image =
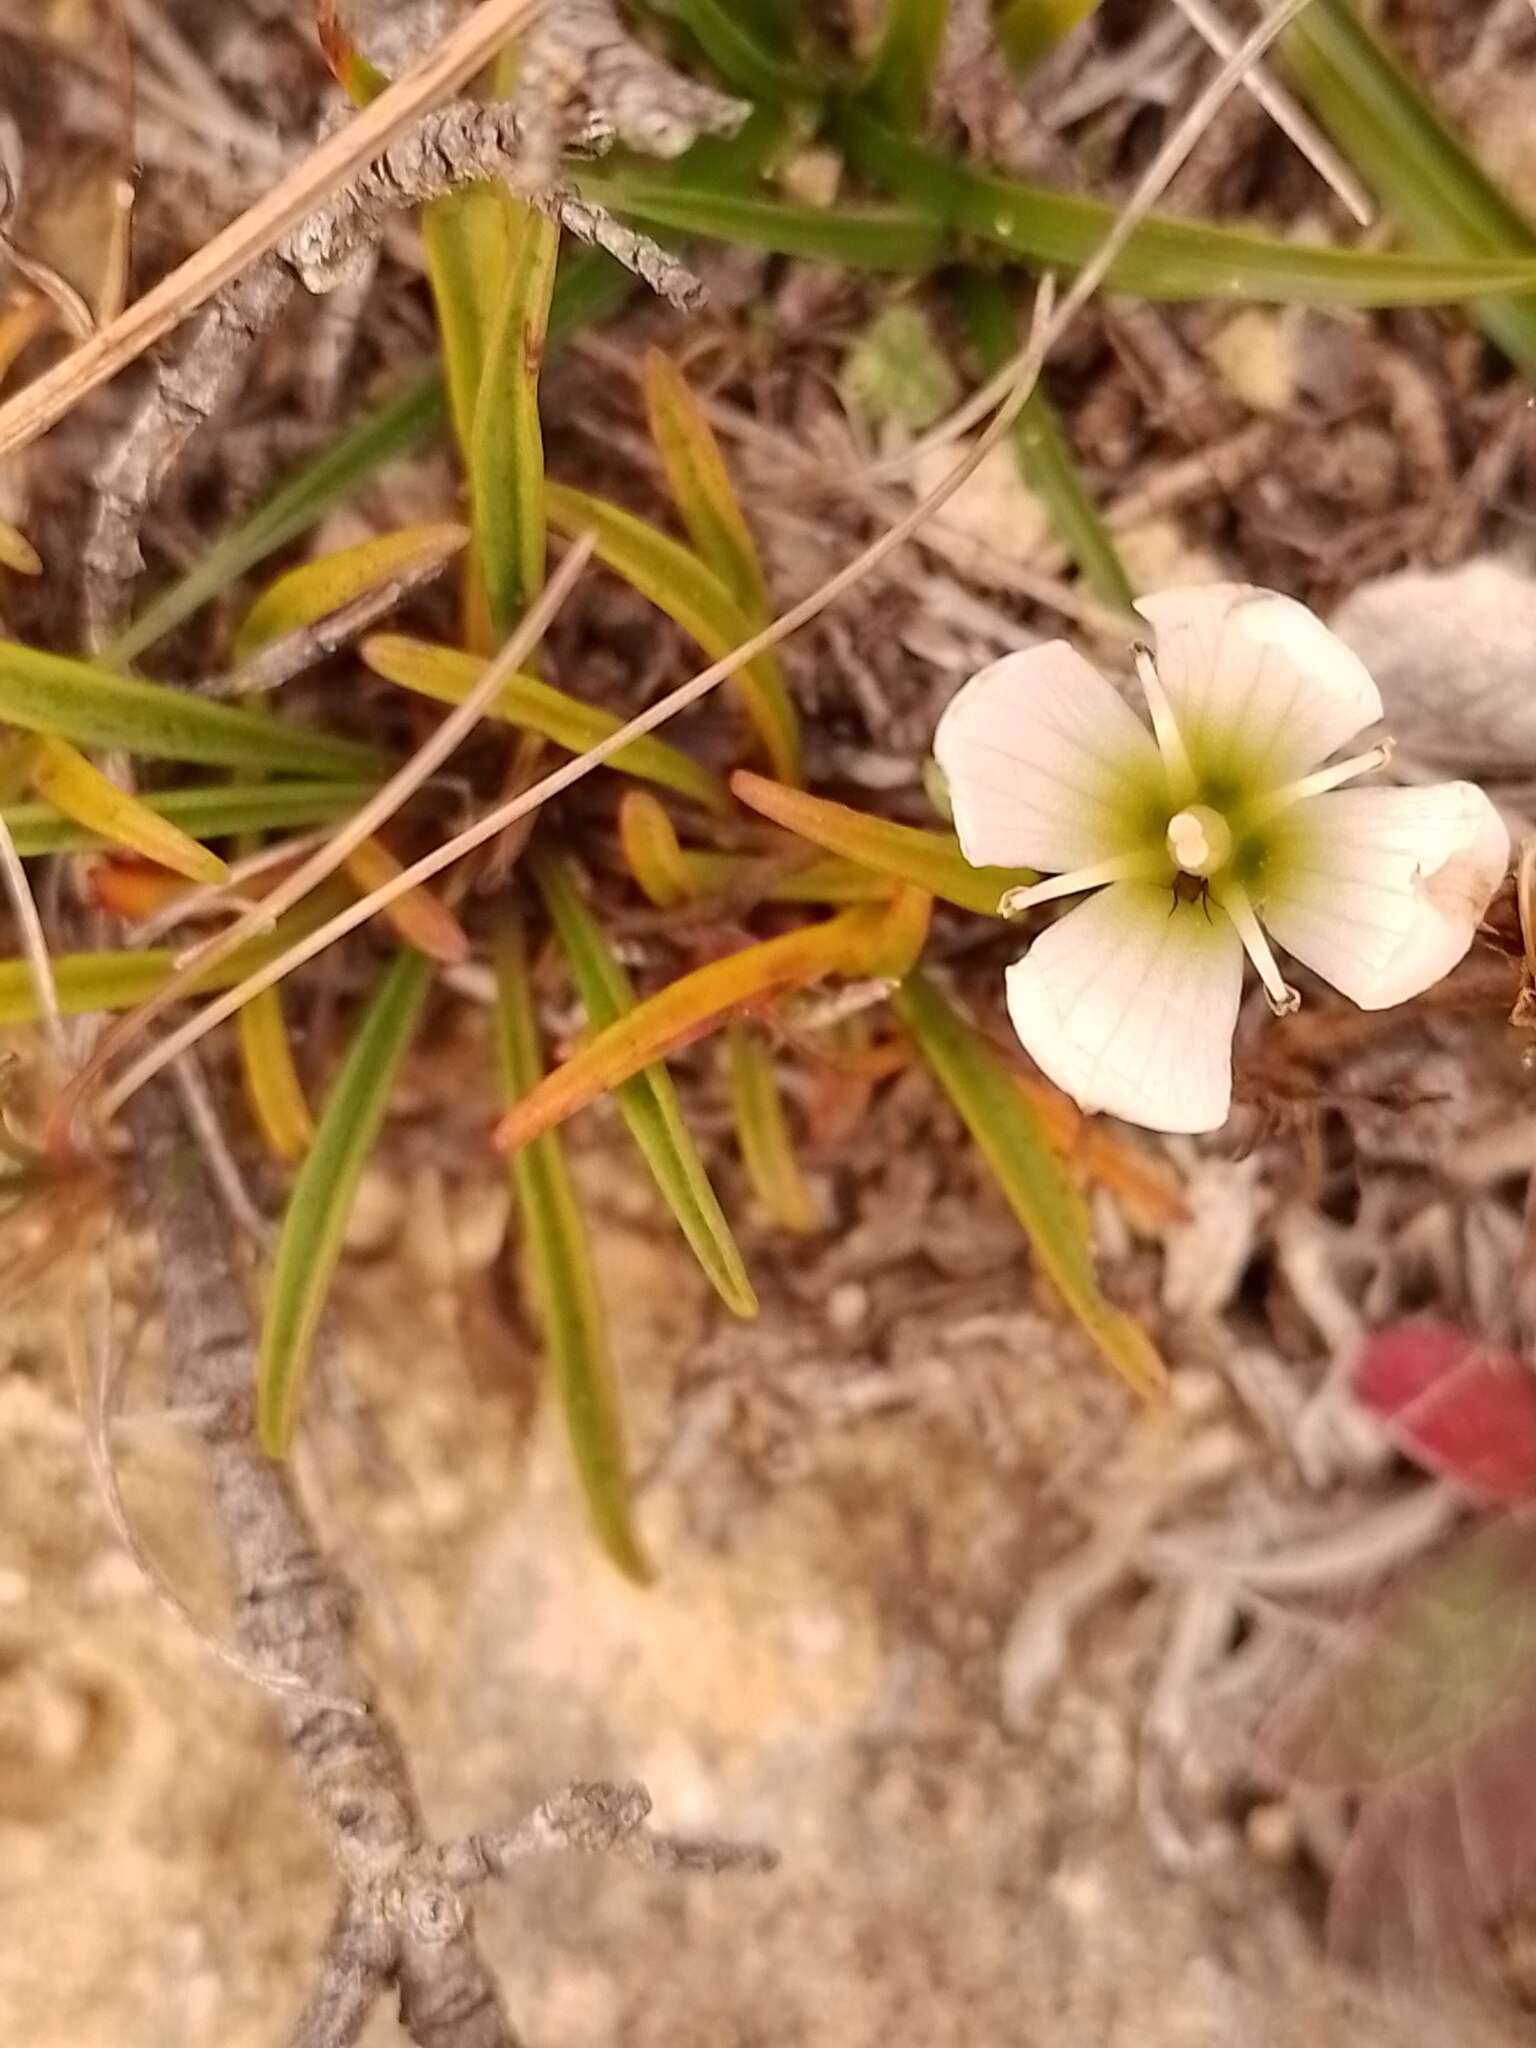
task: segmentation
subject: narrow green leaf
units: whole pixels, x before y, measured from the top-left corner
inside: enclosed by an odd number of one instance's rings
[[[1307,101],[1356,167],[1426,251],[1443,255],[1529,258],[1536,253],[1536,227],[1485,172],[1399,62],[1341,0],[1313,0],[1282,39],[1283,54]],[[1536,374],[1536,296],[1482,300],[1474,308],[1479,323],[1526,373]]]
[[[257,1386],[258,1424],[262,1447],[270,1457],[284,1457],[290,1447],[318,1323],[340,1255],[346,1223],[362,1170],[380,1131],[401,1062],[415,1030],[433,977],[433,964],[420,954],[402,950],[385,970],[362,1017],[317,1122],[313,1140],[294,1180],[275,1252],[263,1320]]]
[[[618,717],[570,696],[535,677],[514,674],[490,705],[488,715],[535,733],[572,753],[583,752],[620,728]],[[360,648],[363,661],[386,680],[444,702],[461,703],[486,669],[484,660],[459,650],[397,634],[369,635]],[[607,764],[612,769],[658,784],[717,811],[728,808],[728,798],[719,780],[682,751],[652,737],[643,735],[619,750]]]
[[[897,824],[740,770],[732,777],[731,790],[747,805],[789,831],[863,867],[895,878],[963,908],[991,916],[998,916],[1001,897],[1011,888],[1027,886],[1036,878],[1031,871],[970,866],[963,856],[956,835]]]
[[[122,668],[256,565],[317,523],[325,513],[364,487],[389,462],[412,454],[441,433],[448,411],[443,374],[434,369],[347,429],[325,450],[299,467],[253,513],[201,555],[193,569],[162,591],[106,652],[107,664]],[[572,334],[619,308],[634,288],[634,279],[602,251],[568,249],[561,258],[549,324],[549,345],[553,349]]]
[[[885,25],[863,85],[864,96],[882,117],[904,128],[920,130],[926,116],[933,77],[942,48],[948,17],[948,0],[885,0]]]
[[[1429,257],[1317,246],[1154,215],[1143,221],[1109,272],[1107,287],[1158,300],[1213,298],[1382,307],[1462,302],[1485,294],[1529,292],[1536,287],[1536,255]],[[899,134],[856,105],[844,108],[837,130],[850,159],[868,178],[895,191],[933,223],[970,234],[1030,264],[1075,270],[1096,252],[1116,217],[1116,208],[956,161],[937,150]],[[638,215],[641,209],[623,198],[615,202]]]
[[[519,202],[503,290],[486,345],[486,367],[473,420],[468,463],[476,543],[493,632],[500,642],[538,595],[544,582],[546,551],[543,444],[539,413],[539,387],[560,238],[559,226]]]
[[[926,273],[953,252],[953,239],[943,221],[927,208],[841,200],[835,208],[823,209],[718,185],[659,178],[640,171],[583,166],[574,167],[570,179],[580,195],[646,228],[706,237],[789,256],[855,268],[904,273]]]
[[[52,963],[61,1011],[67,1016],[132,1009],[160,991],[174,975],[181,953],[172,948],[146,948],[54,955]],[[200,994],[226,989],[263,967],[351,900],[349,892],[332,885],[319,888],[271,931],[244,944],[199,981],[194,992]],[[0,1026],[36,1022],[38,1015],[33,977],[26,960],[0,960]]]
[[[471,461],[474,420],[487,359],[488,341],[504,291],[513,236],[515,199],[502,187],[482,183],[467,186],[427,205],[422,211],[422,237],[442,345],[451,419],[466,469]]]
[[[1131,614],[1135,594],[1112,539],[1077,469],[1044,389],[1037,383],[1016,420],[1011,435],[1021,474],[1047,507],[1061,537],[1090,586],[1108,604]],[[1016,353],[1020,340],[1018,323],[1007,288],[994,276],[971,270],[963,275],[958,286],[959,299],[983,370],[989,377]]]
[[[604,499],[551,483],[545,491],[550,524],[572,537],[591,530],[598,557],[692,636],[713,660],[731,652],[751,637],[752,629],[724,583],[697,556],[643,520]],[[788,781],[798,780],[798,722],[780,671],[760,656],[744,665],[730,681],[775,772]]]
[[[632,1138],[643,1155],[662,1196],[710,1282],[732,1313],[748,1318],[757,1312],[757,1302],[741,1255],[687,1127],[665,1062],[657,1062],[615,1089],[615,1099]],[[635,1006],[636,997],[626,972],[577,889],[566,863],[546,853],[533,855],[534,873],[592,1029],[601,1031]]]
[[[740,1152],[751,1185],[770,1216],[782,1228],[801,1234],[814,1231],[818,1219],[796,1155],[771,1049],[748,1023],[733,1018],[725,1030],[734,1118]]]
[[[761,25],[743,17],[749,11],[734,0],[653,0],[653,12],[682,24],[729,85],[754,99],[768,103],[820,97],[818,80],[787,57],[783,36],[775,37],[771,20]]]
[[[104,667],[24,647],[17,642],[0,641],[0,719],[29,731],[52,734],[86,748],[121,749],[140,756],[283,774],[352,778],[385,768],[385,757],[369,746],[302,729],[295,725],[158,684],[126,678]]]
[[[644,1584],[654,1576],[633,1527],[623,1430],[603,1310],[589,1246],[569,1168],[558,1134],[546,1132],[515,1155],[510,1168],[525,1237],[529,1283],[536,1303],[575,1466],[592,1525],[606,1556],[629,1578]],[[509,915],[498,931],[495,956],[498,997],[496,1016],[499,1061],[505,1097],[514,1102],[535,1086],[544,1072],[525,943],[520,923]]]
[[[998,1054],[920,973],[912,973],[893,999],[896,1010],[973,1138],[1025,1232],[1045,1273],[1106,1360],[1143,1396],[1160,1397],[1166,1390],[1166,1370],[1148,1336],[1132,1319],[1106,1301],[1097,1285],[1086,1209],[1049,1144],[1036,1114],[1015,1084]]]
[[[377,792],[376,782],[316,782],[304,781],[190,787],[144,794],[139,801],[195,838],[206,840],[237,836],[247,832],[326,823],[351,813]],[[38,802],[20,802],[0,807],[0,813],[20,854],[26,857],[96,849],[109,843],[102,835],[58,814],[50,805]]]

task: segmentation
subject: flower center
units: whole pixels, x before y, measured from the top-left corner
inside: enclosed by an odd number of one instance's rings
[[[1174,814],[1167,827],[1166,844],[1169,856],[1184,873],[1199,877],[1209,877],[1230,859],[1233,848],[1233,835],[1225,819],[1209,805],[1194,804]]]

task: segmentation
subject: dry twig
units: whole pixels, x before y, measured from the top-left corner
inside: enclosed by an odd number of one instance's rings
[[[178,1409],[199,1417],[215,1513],[227,1550],[238,1634],[245,1656],[295,1673],[307,1691],[275,1703],[283,1739],[340,1871],[344,1896],[322,1956],[318,1979],[291,2038],[298,2048],[343,2048],[357,2039],[376,2000],[391,1986],[398,1992],[402,2025],[419,2048],[514,2048],[516,2037],[493,1978],[477,1948],[464,1892],[532,1855],[562,1850],[613,1851],[656,1871],[766,1871],[774,1859],[761,1848],[650,1835],[644,1825],[650,1802],[637,1787],[577,1786],[546,1803],[518,1827],[475,1834],[439,1847],[427,1835],[400,1739],[357,1667],[351,1645],[356,1596],[320,1550],[287,1470],[258,1451],[251,1426],[255,1334],[196,1161],[179,1141],[169,1102],[159,1093],[139,1099],[133,1122],[139,1202],[158,1239],[167,1337],[168,1399]],[[335,1699],[366,1703],[362,1714],[337,1711]]]

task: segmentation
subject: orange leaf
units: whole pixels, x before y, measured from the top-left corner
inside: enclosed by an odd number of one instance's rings
[[[425,886],[417,886],[395,900],[383,913],[405,943],[443,965],[461,965],[470,957],[471,946],[467,936],[454,914]],[[346,858],[346,872],[361,894],[369,894],[393,880],[402,870],[402,865],[377,837],[363,840]]]
[[[91,900],[101,908],[129,920],[138,921],[155,914],[189,890],[189,885],[158,867],[137,860],[103,857],[90,862],[87,872],[87,886]]]
[[[626,862],[638,886],[657,908],[672,908],[696,893],[687,861],[667,812],[658,800],[641,790],[627,790],[621,800],[618,819],[621,847]]]
[[[498,1149],[512,1151],[658,1059],[694,1041],[731,1016],[788,990],[812,984],[834,974],[867,975],[890,942],[885,909],[862,906],[738,951],[687,974],[642,1002],[587,1043],[515,1105],[494,1133]]]

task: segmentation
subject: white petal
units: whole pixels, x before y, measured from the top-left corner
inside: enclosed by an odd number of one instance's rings
[[[1231,1049],[1242,983],[1244,949],[1230,920],[1216,905],[1177,901],[1162,884],[1122,882],[1085,901],[1045,932],[1006,976],[1009,1013],[1022,1043],[1044,1072],[1086,1110],[1104,1110],[1151,1129],[1192,1133],[1217,1129],[1228,1117],[1231,1093]]]
[[[1169,590],[1138,602],[1137,609],[1154,627],[1156,668],[1184,742],[1211,800],[1219,803],[1228,782],[1242,795],[1292,780],[1320,764],[1357,733],[1383,716],[1379,692],[1359,658],[1302,603],[1250,585],[1221,584]]]
[[[1159,758],[1150,733],[1104,678],[1065,642],[1056,641],[1004,657],[969,680],[947,706],[937,729],[933,750],[948,783],[957,832],[967,860],[976,865],[1027,866],[1053,873],[1088,866],[1131,850],[1146,833],[1162,786]]]
[[[1419,789],[1370,788],[1335,792],[1302,802],[1277,827],[1268,867],[1257,891],[1262,918],[1276,942],[1365,1009],[1380,1009],[1405,1001],[1445,976],[1468,951],[1477,925],[1509,865],[1509,834],[1484,792],[1469,783],[1455,783]]]

